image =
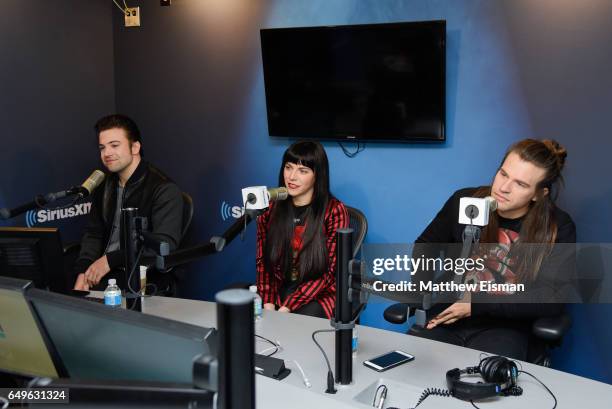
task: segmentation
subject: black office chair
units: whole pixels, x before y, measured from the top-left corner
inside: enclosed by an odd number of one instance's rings
[[[596,245],[586,246],[578,249],[576,257],[576,274],[574,283],[579,296],[583,303],[599,303],[601,287],[605,273],[605,266],[604,259],[611,260],[612,256],[610,249]],[[534,343],[530,345],[528,361],[543,366],[550,367],[551,363],[550,353],[553,348],[560,346],[564,335],[568,332],[572,323],[571,315],[565,312],[558,317],[540,318],[533,323],[532,332]]]
[[[356,258],[360,251],[364,240],[367,234],[368,226],[367,218],[365,216],[360,210],[350,206],[346,206],[349,216],[349,227],[353,229],[352,241],[353,247],[353,258]]]
[[[181,232],[181,241],[185,236],[189,228],[193,218],[194,210],[193,200],[191,196],[186,192],[182,192],[183,202],[184,202],[183,211],[183,224]]]
[[[566,312],[556,317],[548,317],[535,320],[532,325],[532,332],[527,357],[527,361],[541,366],[550,367],[551,363],[550,354],[551,349],[560,345],[563,337],[567,332],[571,326],[571,317]],[[422,307],[418,304],[396,303],[386,308],[384,312],[384,317],[386,321],[396,324],[401,324],[405,323],[409,316],[414,314],[414,309]],[[426,331],[426,329],[413,325],[407,332],[411,335],[418,335],[422,331]]]
[[[572,324],[572,318],[566,311],[558,316],[539,318],[533,322],[531,336],[527,358],[528,362],[547,367],[551,367],[551,350],[561,345],[562,339],[569,330]],[[583,302],[598,302],[602,282],[604,278],[604,258],[612,259],[607,249],[597,246],[592,246],[579,249],[576,258],[577,271],[575,279],[576,289]],[[422,307],[416,304],[398,303],[390,306],[384,311],[384,317],[386,321],[396,324],[405,323],[409,316],[414,314],[414,309]],[[424,329],[413,326],[407,333],[415,335]]]
[[[185,270],[184,266],[177,266],[163,273],[153,270],[152,277],[167,288],[158,291],[158,295],[172,296],[176,296],[178,291],[177,287],[180,283],[182,277],[183,277]],[[193,219],[194,209],[193,198],[187,193],[182,191],[183,205],[183,216],[181,234],[181,244],[185,237]],[[178,248],[178,249],[182,248],[180,243]]]

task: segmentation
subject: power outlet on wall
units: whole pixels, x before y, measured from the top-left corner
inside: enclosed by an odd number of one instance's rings
[[[139,27],[141,23],[140,22],[140,12],[139,7],[133,7],[131,8],[127,8],[126,10],[125,21],[125,26],[128,27]]]

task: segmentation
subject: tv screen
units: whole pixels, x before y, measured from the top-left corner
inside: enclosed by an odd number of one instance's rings
[[[264,29],[260,30],[269,135],[281,137],[350,140],[445,141],[445,49],[446,21],[420,22],[341,26]]]

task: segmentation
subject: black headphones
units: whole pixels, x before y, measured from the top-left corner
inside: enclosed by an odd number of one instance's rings
[[[481,360],[478,366],[465,368],[461,370],[457,368],[449,370],[446,374],[447,385],[450,392],[454,397],[464,400],[477,400],[500,395],[500,394],[517,396],[522,393],[522,389],[516,385],[517,381],[518,371],[516,364],[512,361],[502,356],[491,356]],[[476,374],[480,374],[486,383],[480,382],[476,383],[461,381],[460,377],[465,374],[469,375]]]

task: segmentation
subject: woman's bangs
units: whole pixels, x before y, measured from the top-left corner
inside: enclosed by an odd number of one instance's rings
[[[305,150],[301,152],[296,149],[288,149],[285,153],[283,157],[283,166],[288,162],[298,164],[309,168],[314,171],[314,156],[312,151]]]

